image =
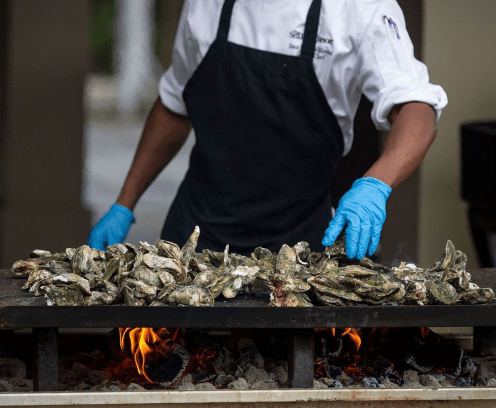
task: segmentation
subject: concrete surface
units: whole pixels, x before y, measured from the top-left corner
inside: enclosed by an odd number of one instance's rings
[[[145,406],[153,407],[186,408],[190,407],[199,408],[207,407],[220,408],[236,407],[251,408],[291,407],[340,408],[395,408],[408,407],[429,408],[440,407],[459,408],[469,405],[474,408],[487,408],[495,406],[496,388],[441,388],[439,389],[407,389],[356,389],[314,390],[295,390],[233,391],[229,390],[207,391],[182,391],[110,392],[100,393],[90,392],[68,393],[59,392],[47,393],[36,393],[0,394],[0,406],[6,407],[17,406],[27,407],[44,406],[57,406],[84,407],[106,405],[125,407]]]

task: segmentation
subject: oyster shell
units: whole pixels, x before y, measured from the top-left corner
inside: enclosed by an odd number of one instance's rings
[[[275,269],[275,273],[289,278],[293,277],[296,269],[297,256],[295,252],[292,248],[285,244],[283,244],[278,254]]]
[[[416,281],[408,282],[405,288],[405,295],[402,301],[406,304],[423,305],[428,303],[427,294],[427,289],[425,283]]]
[[[170,273],[180,282],[185,280],[187,274],[185,266],[176,260],[169,258],[165,258],[153,253],[148,253],[143,256],[143,263],[151,269],[159,271],[166,271]]]
[[[163,284],[158,274],[154,272],[145,266],[142,266],[137,269],[131,272],[131,276],[136,280],[141,281],[150,286],[157,287],[155,288],[163,287]]]
[[[46,270],[41,269],[38,269],[31,271],[27,280],[22,289],[28,289],[33,285],[38,282],[47,281],[45,280],[49,279],[52,275],[53,274]]]
[[[210,293],[207,289],[197,286],[183,286],[176,289],[166,297],[166,302],[171,305],[194,306],[213,306],[214,300]]]
[[[59,306],[81,306],[84,300],[83,296],[80,290],[74,285],[66,285],[59,287],[52,285],[46,286],[41,286],[39,290],[45,292],[50,301]]]
[[[78,275],[71,273],[60,275],[53,275],[50,282],[56,285],[67,284],[80,290],[83,295],[91,295],[91,291],[90,284],[88,280]]]
[[[342,256],[342,257],[346,256],[346,239],[344,235],[343,237],[339,238],[330,246],[326,247],[324,251],[324,255],[329,258],[331,257]]]
[[[200,228],[196,225],[193,232],[190,236],[186,242],[181,249],[181,252],[183,256],[183,262],[186,263],[194,256],[198,241],[198,240],[200,233]]]
[[[155,245],[158,251],[159,255],[164,257],[174,259],[179,262],[183,262],[183,255],[178,245],[172,242],[163,240],[159,238],[156,242]]]
[[[445,247],[445,250],[442,257],[430,268],[429,267],[428,271],[443,271],[447,269],[455,266],[456,259],[456,255],[455,248],[451,240],[448,240]]]
[[[467,304],[475,304],[488,303],[494,300],[495,296],[494,291],[490,288],[480,288],[478,289],[470,289],[460,294],[460,302]]]
[[[429,291],[433,298],[435,303],[442,304],[450,305],[459,302],[459,296],[456,290],[453,286],[446,282],[442,282],[437,284],[432,284]]]

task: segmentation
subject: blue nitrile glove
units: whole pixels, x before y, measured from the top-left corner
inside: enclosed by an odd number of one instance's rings
[[[335,215],[326,231],[322,243],[325,247],[332,245],[347,223],[346,234],[346,253],[349,259],[355,258],[362,259],[366,254],[368,249],[369,256],[375,252],[378,246],[382,229],[386,216],[386,202],[391,193],[392,189],[383,182],[375,178],[369,177],[356,180],[353,184],[351,189],[341,198]]]
[[[122,243],[130,230],[131,224],[135,222],[135,218],[132,211],[121,205],[117,204],[113,204],[108,211],[93,228],[89,233],[88,242],[88,246],[101,250],[106,250],[106,247],[118,243]]]

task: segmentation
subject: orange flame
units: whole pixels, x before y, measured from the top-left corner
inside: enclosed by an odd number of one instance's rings
[[[353,342],[357,351],[358,351],[361,345],[361,339],[359,335],[355,329],[352,329],[348,332],[347,333]]]
[[[147,358],[147,356],[154,352],[164,340],[163,338],[170,334],[166,328],[162,328],[155,332],[153,328],[135,328],[129,327],[123,328],[119,328],[120,342],[120,346],[123,351],[125,351],[126,345],[126,339],[128,338],[130,342],[130,351],[133,357],[139,374],[143,375],[149,382],[154,383],[148,376],[145,369]],[[177,337],[178,330],[176,330],[170,339],[173,340]]]

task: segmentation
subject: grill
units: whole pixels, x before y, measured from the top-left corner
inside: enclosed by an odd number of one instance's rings
[[[496,324],[496,302],[485,305],[419,306],[368,306],[346,307],[268,308],[265,302],[246,298],[237,298],[223,302],[216,302],[215,307],[140,307],[118,306],[68,307],[46,306],[45,298],[37,298],[20,289],[25,278],[12,276],[10,270],[0,270],[0,329],[5,330],[32,328],[35,341],[33,376],[34,389],[38,391],[56,390],[58,385],[58,349],[57,338],[58,328],[168,327],[222,329],[290,329],[291,335],[288,360],[290,385],[294,388],[312,388],[314,371],[314,329],[337,327],[474,327],[474,349],[479,353],[494,354],[494,335]],[[496,288],[493,277],[496,272],[496,268],[472,270],[472,281],[482,287]]]

